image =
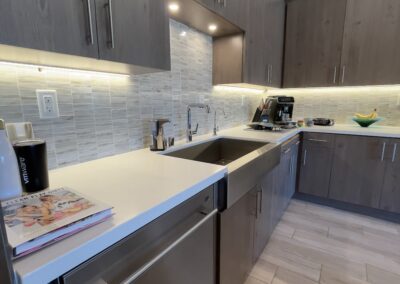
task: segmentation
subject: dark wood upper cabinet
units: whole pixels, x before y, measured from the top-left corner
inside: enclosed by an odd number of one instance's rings
[[[346,17],[343,41],[341,83],[343,85],[365,85],[388,84],[396,84],[400,83],[400,55],[399,51],[400,41],[400,1],[396,0],[348,0]]]
[[[386,210],[391,212],[400,213],[400,139],[392,139],[387,149],[386,162],[386,168],[382,190],[382,193],[380,203],[380,209]]]
[[[387,140],[382,138],[357,136],[337,135],[334,152],[335,153],[332,166],[331,181],[329,189],[329,198],[359,205],[375,208],[379,208],[381,192],[385,169],[385,162],[389,144]]]
[[[212,10],[216,9],[215,8],[215,6],[218,0],[195,0],[200,3],[206,7]]]
[[[272,86],[277,87],[281,87],[282,81],[282,69],[283,53],[284,37],[285,15],[285,2],[282,0],[255,0],[249,2],[249,10],[248,23],[245,36],[244,81],[246,83]]]
[[[396,84],[400,83],[400,56],[398,49],[400,42],[400,0],[390,0],[289,0],[287,6],[287,17],[285,51],[284,87],[337,86],[368,85]]]
[[[218,14],[233,24],[240,28],[244,30],[246,28],[249,4],[249,1],[237,0],[195,0],[214,12]]]
[[[30,1],[16,0],[5,0],[0,2],[0,42],[2,50],[1,59],[25,63],[38,64],[93,70],[123,73],[146,73],[158,70],[170,70],[169,18],[164,0],[46,0],[34,0]],[[67,55],[75,55],[80,57],[72,57]],[[30,49],[15,49],[21,47]]]
[[[333,154],[335,135],[329,134],[309,133],[305,133],[303,139],[302,149],[299,166],[299,192],[321,197],[328,197],[328,191],[331,178],[331,169]]]
[[[245,29],[247,25],[247,20],[249,5],[251,1],[235,0],[215,0],[215,11],[232,23],[243,29]]]
[[[288,1],[287,8],[286,36],[285,49],[284,78],[284,87],[300,87],[323,86],[329,86],[338,85],[340,74],[340,65],[344,24],[347,0],[294,0]]]
[[[214,42],[214,54],[225,56],[224,60],[214,56],[214,84],[222,84],[243,83],[268,86],[281,87],[284,36],[285,14],[285,4],[284,0],[263,0],[241,1],[226,0],[226,9],[232,5],[231,7],[236,7],[235,10],[240,9],[242,22],[246,18],[246,24],[241,24],[244,29],[244,34],[241,54],[237,51],[238,43],[231,40],[225,39],[226,40],[216,39]],[[230,47],[223,43],[229,43],[227,42],[236,43]],[[242,23],[238,17],[235,23]],[[227,37],[237,38],[237,35]]]
[[[0,43],[2,44],[47,51],[89,57],[98,58],[97,33],[95,11],[95,4],[94,0],[33,0],[29,1],[21,0],[2,0],[0,3]]]
[[[149,67],[157,69],[170,70],[170,49],[169,26],[169,18],[164,0],[96,0],[96,10],[97,24],[99,28],[98,36],[99,46],[99,54],[102,59]]]

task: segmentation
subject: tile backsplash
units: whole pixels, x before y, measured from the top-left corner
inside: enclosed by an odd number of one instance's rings
[[[290,95],[295,97],[294,118],[315,117],[327,117],[336,119],[337,123],[351,123],[351,118],[354,112],[370,113],[376,107],[380,115],[386,119],[380,125],[400,126],[400,86],[291,89],[273,89],[262,95],[262,91],[222,86],[212,87],[212,38],[171,20],[171,49],[172,71],[134,76],[95,75],[85,72],[45,70],[41,72],[34,68],[4,65],[0,65],[0,117],[9,122],[32,121],[36,137],[47,140],[49,167],[54,168],[78,163],[146,147],[150,144],[150,120],[158,118],[168,118],[172,122],[166,125],[166,134],[182,140],[185,136],[187,104],[195,102],[203,102],[208,104],[214,109],[225,110],[218,112],[218,124],[221,129],[244,124],[250,120],[261,98],[271,95]],[[36,89],[51,89],[57,91],[60,114],[60,119],[40,119],[36,96]],[[199,134],[210,133],[213,128],[213,113],[207,114],[204,110],[194,109],[192,125],[199,123]],[[186,32],[186,36],[181,35],[182,30]]]
[[[186,126],[186,107],[188,103],[201,102],[209,104],[213,108],[225,109],[225,116],[219,111],[218,122],[220,128],[232,127],[248,121],[253,111],[252,103],[257,95],[242,92],[234,88],[212,88],[212,38],[171,20],[171,45],[172,71],[128,77],[92,74],[83,72],[46,70],[39,72],[36,68],[4,65],[0,65],[0,117],[10,122],[32,121],[36,137],[47,140],[49,167],[55,168],[99,158],[136,149],[147,147],[150,141],[150,128],[149,121],[156,118],[168,118],[172,122],[166,126],[166,134],[180,139],[184,138]],[[36,89],[52,89],[57,91],[60,114],[60,119],[40,119],[36,96]],[[211,132],[213,127],[213,114],[206,114],[204,110],[194,109],[193,114],[193,125],[199,124],[199,134]],[[186,31],[186,36],[181,36],[181,31]]]
[[[282,89],[270,90],[266,95],[281,95],[294,96],[295,100],[294,115],[294,119],[309,117],[313,118],[320,117],[331,118],[335,119],[337,123],[344,124],[354,124],[351,119],[356,111],[365,114],[372,112],[376,108],[379,115],[385,119],[378,125],[395,126],[400,126],[400,85],[392,85],[390,86],[343,87],[317,88]]]

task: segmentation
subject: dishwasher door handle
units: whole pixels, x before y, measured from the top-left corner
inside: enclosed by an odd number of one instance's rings
[[[207,215],[200,221],[183,234],[177,239],[172,243],[164,250],[132,274],[125,279],[125,280],[120,283],[122,284],[129,284],[136,280],[137,279],[149,269],[181,243],[191,235],[204,224],[218,213],[218,209],[215,209]]]

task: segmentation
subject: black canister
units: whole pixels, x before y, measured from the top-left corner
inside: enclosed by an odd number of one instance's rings
[[[49,187],[47,160],[46,143],[42,140],[34,139],[36,140],[27,140],[15,142],[13,145],[17,158],[19,166],[22,185],[24,191],[30,193],[39,191],[45,189]]]

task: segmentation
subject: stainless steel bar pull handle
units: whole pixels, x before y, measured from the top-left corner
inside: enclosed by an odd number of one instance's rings
[[[166,255],[170,252],[176,247],[180,244],[191,235],[204,224],[218,213],[218,209],[215,209],[206,216],[200,221],[182,235],[172,243],[164,250],[144,265],[138,270],[132,274],[123,281],[122,280],[121,284],[129,284],[133,282],[137,279]]]
[[[333,80],[333,84],[336,84],[337,70],[337,66],[335,66],[334,69]]]
[[[306,165],[307,153],[307,149],[304,150],[304,154],[303,165],[305,166]]]
[[[113,19],[112,6],[112,0],[108,0],[108,4],[107,2],[104,6],[108,14],[107,16],[108,20],[109,28],[109,38],[107,41],[107,46],[112,49],[115,48],[114,37]]]
[[[315,139],[310,139],[312,138],[306,140],[316,142],[327,143],[328,141],[327,140]]]
[[[383,143],[383,144],[381,156],[381,161],[384,161],[385,152],[386,148],[386,142]]]
[[[269,77],[269,83],[272,83],[272,79],[273,69],[273,65],[271,64],[272,65],[268,65],[270,66]]]
[[[88,33],[86,36],[86,40],[89,45],[93,45],[94,43],[93,33],[92,16],[91,1],[93,0],[86,0],[87,15],[88,27],[89,28]]]
[[[395,162],[397,149],[397,144],[398,143],[394,144],[394,148],[392,156],[392,162]]]
[[[266,76],[267,77],[266,79],[267,85],[270,81],[270,73],[269,64],[266,64],[265,68]]]
[[[342,74],[341,83],[344,84],[345,78],[346,66],[343,66],[342,69]]]

